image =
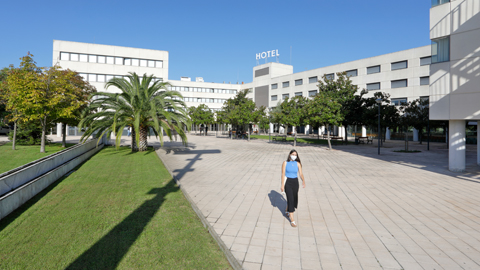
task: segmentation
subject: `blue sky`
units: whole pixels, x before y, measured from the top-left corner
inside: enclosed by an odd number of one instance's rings
[[[52,62],[52,44],[54,39],[152,49],[169,51],[170,68],[169,79],[179,80],[181,76],[202,77],[209,82],[251,82],[256,53],[278,48],[279,62],[293,65],[297,72],[413,48],[430,44],[429,35],[429,16],[430,0],[405,0],[401,1],[377,0],[257,1],[244,0],[240,1],[93,1],[89,0],[79,1],[30,1],[16,0],[3,2],[0,8],[0,20],[3,34],[0,44],[0,67],[19,64],[19,58],[30,51],[39,66],[50,66]],[[292,59],[290,63],[290,47],[292,47]],[[268,60],[275,61],[275,57]]]

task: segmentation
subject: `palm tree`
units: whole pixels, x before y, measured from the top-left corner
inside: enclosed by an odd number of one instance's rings
[[[125,127],[132,127],[132,151],[146,151],[147,147],[147,137],[150,127],[160,140],[161,145],[163,146],[163,132],[171,139],[178,134],[185,145],[187,144],[187,138],[184,131],[184,127],[190,128],[190,121],[187,115],[182,95],[178,92],[174,91],[168,91],[166,87],[171,85],[154,79],[153,75],[147,76],[145,73],[141,79],[136,73],[129,73],[128,80],[124,78],[114,78],[106,83],[105,88],[108,89],[111,85],[121,90],[121,93],[96,92],[92,96],[92,101],[86,111],[95,112],[90,114],[86,113],[79,125],[80,128],[84,127],[88,130],[82,136],[81,140],[85,141],[89,136],[96,133],[100,135],[98,142],[105,133],[109,138],[112,131],[116,137],[116,147],[119,147],[121,136]]]

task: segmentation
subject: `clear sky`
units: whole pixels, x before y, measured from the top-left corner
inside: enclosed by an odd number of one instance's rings
[[[280,63],[292,64],[295,72],[307,70],[422,46],[430,44],[429,35],[429,18],[430,0],[374,0],[260,1],[241,0],[205,1],[130,1],[118,0],[114,1],[16,0],[3,2],[0,6],[0,21],[3,26],[0,42],[0,68],[10,64],[19,65],[19,58],[30,51],[39,66],[52,66],[52,45],[54,39],[72,41],[152,49],[169,51],[169,79],[179,80],[181,76],[202,77],[208,82],[252,82],[252,69],[256,64],[256,53],[278,48]],[[275,61],[275,57],[268,60]]]

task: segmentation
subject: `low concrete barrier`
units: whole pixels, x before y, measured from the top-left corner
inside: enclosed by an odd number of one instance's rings
[[[0,219],[6,216],[27,201],[61,177],[86,160],[102,148],[103,148],[103,143],[96,147],[97,139],[92,139],[83,144],[79,144],[25,165],[0,175]]]

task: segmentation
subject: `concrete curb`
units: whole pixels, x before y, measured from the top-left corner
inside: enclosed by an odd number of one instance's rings
[[[207,228],[212,237],[213,237],[227,258],[227,259],[234,270],[239,270],[243,269],[242,266],[234,256],[225,244],[221,239],[221,238],[207,220],[199,208],[198,208],[189,195],[182,187],[180,182],[174,175],[170,168],[166,164],[159,154],[157,152],[158,149],[155,150],[157,156],[161,161],[177,184],[185,197],[191,205],[192,208],[197,215],[199,217],[205,228]]]

